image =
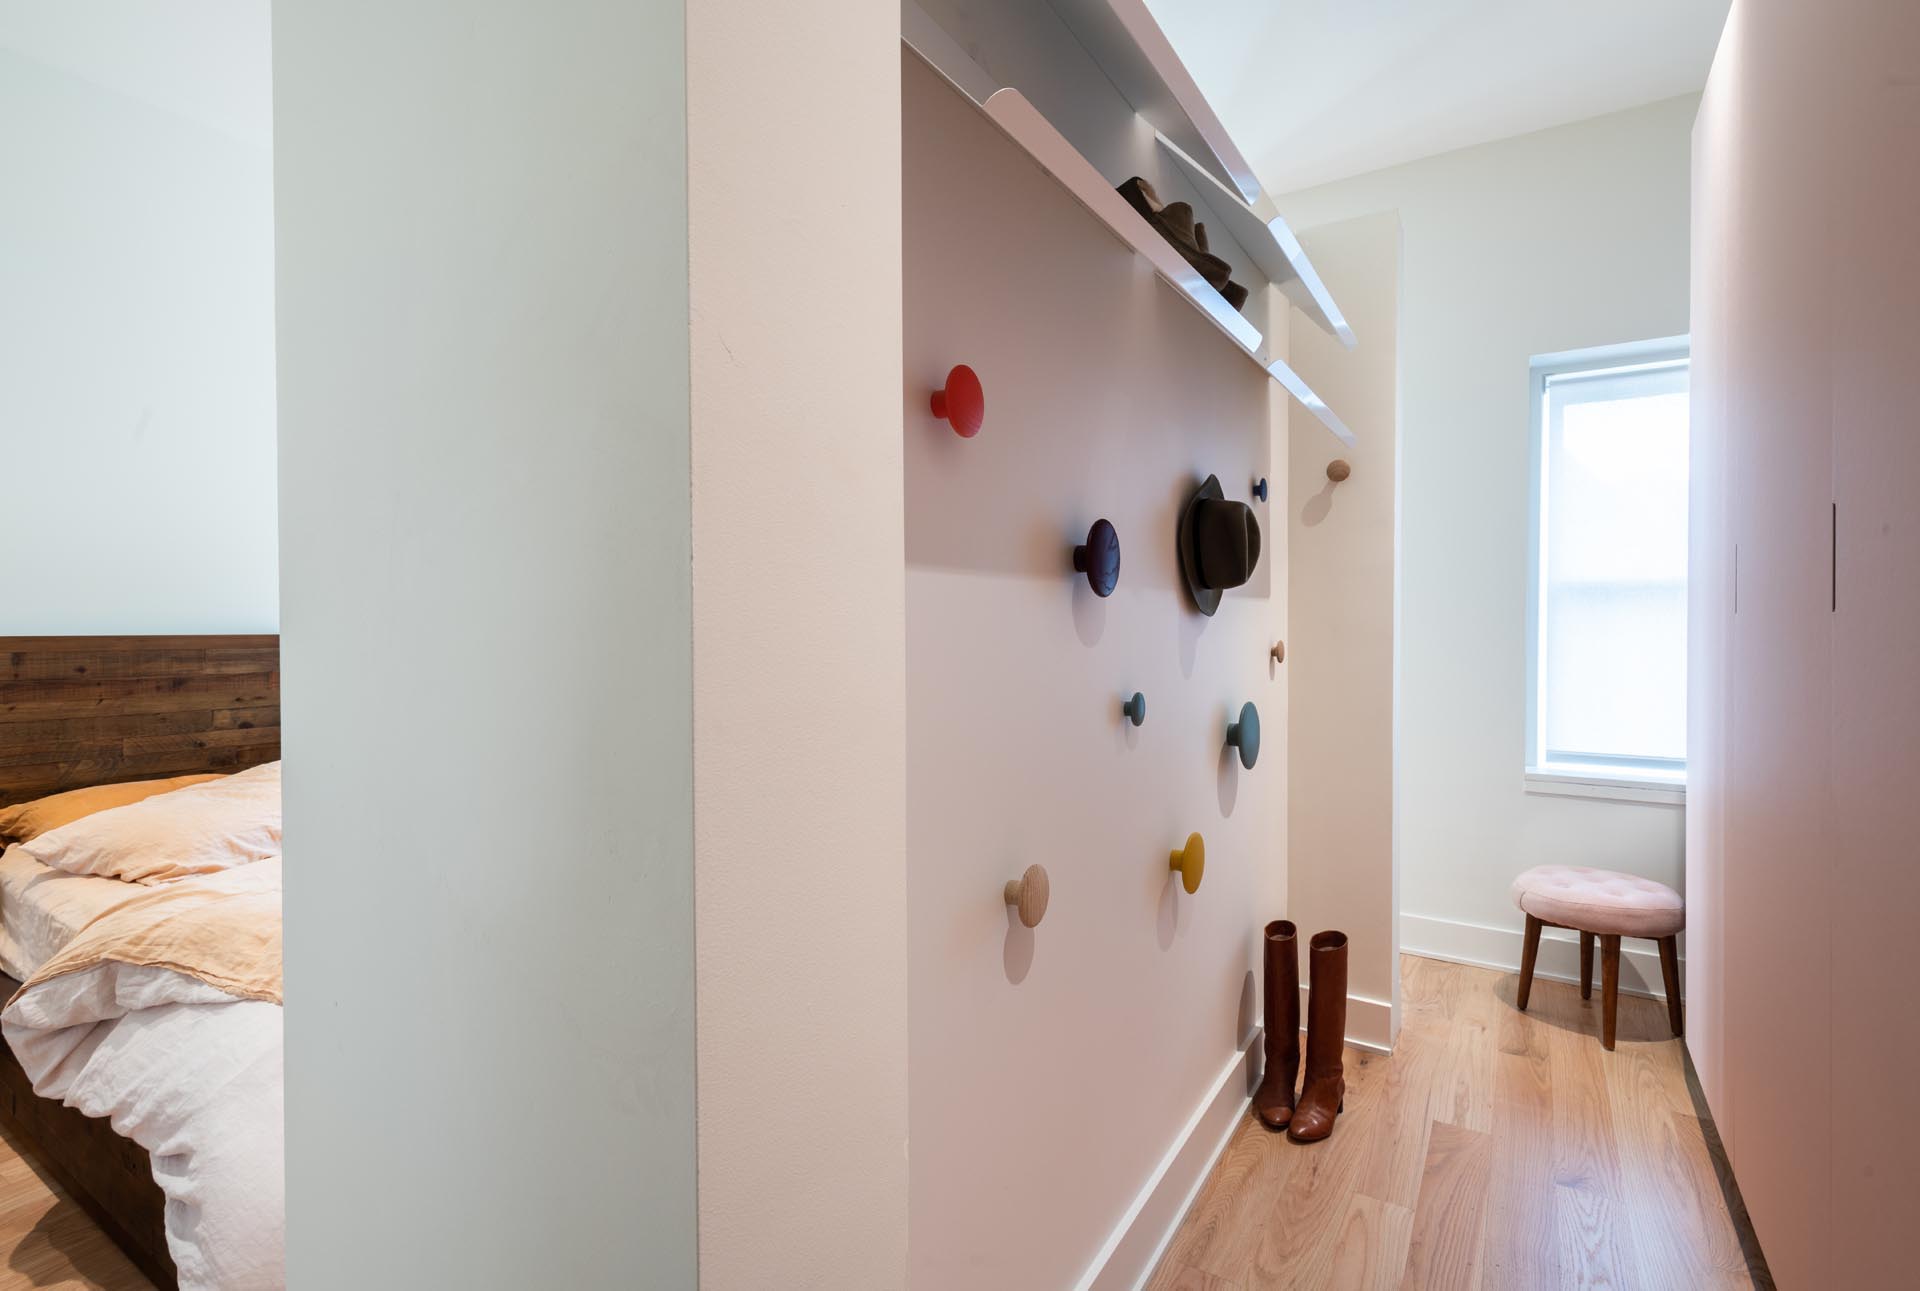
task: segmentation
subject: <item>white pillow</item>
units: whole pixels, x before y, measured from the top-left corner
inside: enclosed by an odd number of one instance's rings
[[[156,795],[138,802],[98,812],[49,831],[20,846],[41,863],[72,874],[108,877],[145,884],[232,868],[281,854],[282,826],[280,763],[276,761],[227,777]]]

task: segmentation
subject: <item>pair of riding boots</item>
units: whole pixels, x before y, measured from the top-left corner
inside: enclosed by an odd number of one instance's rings
[[[1281,919],[1267,924],[1264,931],[1265,1071],[1252,1103],[1255,1115],[1268,1130],[1285,1130],[1294,1142],[1314,1142],[1330,1136],[1337,1114],[1344,1110],[1343,1054],[1347,995],[1347,936],[1339,931],[1324,931],[1312,936],[1308,950],[1310,982],[1304,1080],[1296,1096],[1295,1083],[1301,1067],[1299,964],[1295,924]]]

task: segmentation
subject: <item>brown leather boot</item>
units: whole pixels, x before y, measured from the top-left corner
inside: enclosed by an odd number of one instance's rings
[[[1300,1017],[1298,956],[1295,924],[1280,919],[1264,926],[1264,1023],[1265,1065],[1263,1079],[1251,1102],[1257,1117],[1267,1129],[1277,1131],[1287,1127],[1295,1107],[1295,1085],[1300,1063]]]
[[[1325,931],[1312,936],[1309,953],[1310,990],[1304,1084],[1288,1128],[1289,1137],[1298,1143],[1322,1140],[1332,1132],[1336,1115],[1344,1108],[1343,1052],[1347,994],[1347,936],[1339,931]]]

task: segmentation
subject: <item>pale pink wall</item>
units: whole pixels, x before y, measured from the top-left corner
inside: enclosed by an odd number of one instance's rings
[[[1210,472],[1239,500],[1267,468],[1273,383],[936,75],[909,54],[903,79],[906,350],[904,390],[907,620],[907,852],[910,878],[911,1284],[917,1291],[1055,1291],[1074,1286],[1235,1055],[1253,1019],[1255,939],[1264,871],[1284,863],[1280,796],[1287,772],[1281,680],[1266,654],[1279,620],[1269,577],[1286,560],[1281,506],[1255,503],[1266,543],[1255,579],[1205,619],[1188,606],[1177,569],[1174,521],[1190,489]],[[926,414],[926,396],[956,361],[974,365],[987,389],[986,427],[966,442]],[[1102,601],[1070,567],[1069,549],[1101,515],[1116,524],[1124,554],[1118,591]],[[1037,861],[1052,875],[1052,904],[1038,929],[1020,928],[1001,901],[1003,883]],[[1248,699],[1260,706],[1266,737],[1258,766],[1244,771],[1223,743],[1228,714]],[[1199,893],[1186,895],[1167,871],[1167,852],[1196,830],[1206,837],[1209,862]],[[1123,725],[1118,704],[1135,689],[1148,698],[1144,727]]]
[[[1359,444],[1345,447],[1307,409],[1292,405],[1288,502],[1291,636],[1287,665],[1290,680],[1288,853],[1290,912],[1305,934],[1334,927],[1350,936],[1348,1037],[1378,1047],[1390,1046],[1397,1031],[1399,971],[1396,767],[1399,380],[1398,355],[1402,235],[1399,215],[1389,211],[1305,230],[1300,240],[1338,296],[1361,344],[1352,351],[1296,314],[1289,336],[1292,362],[1302,376],[1353,428]],[[1353,474],[1337,485],[1326,477],[1328,462],[1348,460]]]
[[[1782,1286],[1892,1286],[1910,1281],[1911,1218],[1920,1208],[1920,1118],[1908,1091],[1920,1061],[1903,949],[1920,909],[1913,782],[1920,773],[1919,534],[1913,521],[1920,452],[1911,422],[1920,394],[1914,300],[1920,296],[1920,259],[1912,240],[1920,199],[1913,159],[1920,154],[1920,11],[1900,0],[1852,0],[1816,7],[1771,0],[1741,0],[1717,60],[1697,138],[1696,197],[1700,213],[1695,320],[1699,506],[1693,716],[1708,738],[1708,800],[1690,823],[1691,983],[1697,1063],[1770,1267]]]

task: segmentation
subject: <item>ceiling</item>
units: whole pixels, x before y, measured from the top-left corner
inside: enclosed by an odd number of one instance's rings
[[[1702,89],[1731,0],[1146,0],[1150,8],[1269,192],[1284,193],[1430,155],[1621,110]]]
[[[271,147],[271,60],[269,0],[0,0],[0,48],[189,119],[260,147]]]

